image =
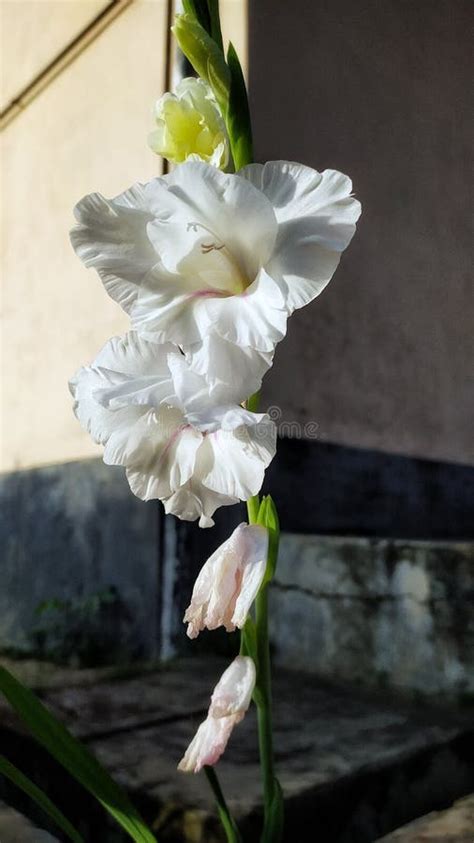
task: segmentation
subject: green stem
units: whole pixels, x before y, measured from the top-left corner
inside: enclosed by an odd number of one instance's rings
[[[260,500],[258,494],[247,501],[247,508],[249,524],[253,524],[257,523],[257,519],[260,505]]]
[[[254,698],[257,708],[260,759],[262,775],[264,798],[264,828],[262,840],[271,840],[271,811],[275,793],[275,781],[273,743],[272,712],[271,681],[271,670],[268,621],[268,582],[260,590],[255,602],[255,614],[258,666],[257,680]],[[257,495],[247,502],[249,523],[255,523],[257,518],[259,499]]]
[[[274,771],[272,723],[271,674],[268,626],[268,585],[264,585],[256,599],[256,620],[258,659],[257,706],[259,739],[259,745],[264,795],[265,821],[265,827],[268,822],[268,814],[274,795],[275,780]]]
[[[204,771],[214,795],[218,809],[219,817],[226,834],[228,843],[242,843],[242,839],[235,823],[230,813],[216,773],[212,766],[204,766]]]

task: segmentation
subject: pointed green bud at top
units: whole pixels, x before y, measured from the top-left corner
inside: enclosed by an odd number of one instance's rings
[[[200,24],[189,14],[176,15],[172,30],[182,51],[191,63],[196,72],[209,83],[223,114],[227,114],[230,86],[230,72],[225,60],[223,52]]]

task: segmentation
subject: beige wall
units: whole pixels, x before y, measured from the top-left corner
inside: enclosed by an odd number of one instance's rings
[[[114,196],[135,181],[146,180],[161,172],[162,162],[148,150],[146,139],[151,126],[151,111],[154,100],[164,91],[167,47],[167,3],[163,0],[132,0],[113,18],[94,40],[86,35],[82,52],[75,47],[74,57],[30,102],[27,90],[23,109],[9,121],[2,132],[2,288],[1,471],[82,458],[101,453],[74,419],[66,382],[73,372],[92,358],[108,338],[127,329],[127,319],[105,293],[96,274],[83,268],[71,249],[68,238],[74,203],[85,193],[96,190]],[[50,54],[52,59],[109,4],[79,0],[26,2],[5,0],[3,42],[9,45],[3,57],[8,63],[3,103],[16,96],[43,70]],[[242,49],[246,48],[245,5],[239,0],[228,0],[223,5],[224,32]],[[27,55],[29,48],[33,51],[28,61],[15,62],[15,54]],[[44,34],[44,43],[37,49],[38,31]]]
[[[110,5],[110,0],[39,0],[2,0],[0,7],[2,39],[2,70],[0,108],[4,110],[38,75],[42,73],[55,58],[83,32],[106,7]]]

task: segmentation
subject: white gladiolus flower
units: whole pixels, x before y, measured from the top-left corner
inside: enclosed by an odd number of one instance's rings
[[[342,253],[352,238],[360,211],[360,203],[351,196],[352,184],[348,177],[331,169],[321,173],[302,165],[280,161],[249,165],[236,174],[227,174],[198,161],[179,164],[173,172],[144,184],[137,184],[111,201],[96,193],[83,198],[74,210],[79,224],[71,232],[72,245],[86,266],[96,268],[110,296],[130,315],[133,328],[153,341],[177,343],[184,350],[194,371],[205,376],[212,392],[235,380],[247,387],[247,396],[256,390],[271,361],[275,346],[286,333],[287,316],[319,295],[333,275]]]
[[[177,768],[182,771],[198,773],[206,765],[215,765],[223,753],[233,729],[244,717],[250,703],[256,680],[256,674],[254,662],[249,656],[237,656],[221,677],[212,695],[207,718],[199,727],[185,754]]]
[[[235,403],[217,404],[211,401],[205,380],[190,370],[183,355],[176,346],[149,342],[132,332],[122,338],[113,338],[106,344],[92,364],[79,370],[70,383],[75,402],[75,412],[82,425],[97,442],[104,445],[104,463],[125,466],[128,481],[133,492],[143,500],[162,499],[166,511],[186,520],[200,519],[200,527],[213,526],[212,515],[218,507],[249,499],[261,489],[265,470],[276,452],[276,432],[274,424],[267,415],[251,413]]]
[[[224,170],[229,160],[229,142],[225,124],[211,88],[203,79],[190,77],[181,80],[176,89],[175,94],[165,93],[156,103],[154,111],[156,127],[149,137],[149,144],[154,152],[175,163],[179,163],[189,160],[201,160]]]
[[[194,639],[205,627],[211,630],[223,625],[228,633],[244,626],[248,613],[262,583],[265,573],[268,550],[268,531],[264,526],[241,523],[232,534],[212,555],[203,566],[195,583],[190,605],[186,611],[183,621],[188,623],[187,635]]]

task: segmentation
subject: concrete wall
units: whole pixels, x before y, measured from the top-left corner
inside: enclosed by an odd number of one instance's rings
[[[472,616],[472,595],[474,591],[474,549],[472,544],[433,542],[409,542],[309,536],[283,534],[276,579],[272,585],[271,604],[272,637],[276,662],[287,667],[303,669],[333,679],[345,679],[365,686],[392,687],[419,694],[444,696],[466,701],[474,695],[474,626]]]
[[[317,421],[319,437],[330,441],[444,460],[474,462],[472,361],[473,357],[472,229],[470,174],[472,170],[470,82],[472,4],[466,0],[420,0],[416,3],[397,0],[330,0],[282,2],[259,0],[250,6],[250,85],[257,159],[289,158],[323,169],[330,166],[350,174],[364,209],[359,230],[332,283],[315,303],[292,317],[287,341],[280,346],[275,365],[264,386],[264,403],[281,407],[286,421]]]
[[[0,649],[28,653],[39,651],[64,661],[76,659],[85,663],[112,662],[158,656],[161,644],[160,613],[161,575],[159,510],[155,503],[143,503],[131,495],[121,469],[107,467],[97,459],[7,474],[0,477],[0,545],[2,549],[0,603]]]

